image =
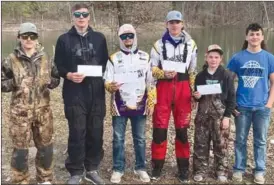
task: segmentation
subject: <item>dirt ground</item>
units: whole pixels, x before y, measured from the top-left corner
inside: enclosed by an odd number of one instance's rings
[[[64,162],[67,156],[65,152],[67,144],[68,132],[67,122],[64,116],[63,105],[61,94],[61,85],[51,92],[51,101],[54,117],[54,149],[55,165],[54,169],[55,183],[63,184],[68,180],[69,175],[64,166]],[[2,93],[2,174],[2,184],[8,184],[10,181],[10,160],[12,149],[11,139],[9,138],[8,131],[8,127],[10,94]],[[178,184],[179,182],[175,176],[177,170],[174,152],[174,140],[175,134],[173,124],[171,119],[170,123],[170,127],[168,135],[169,145],[166,162],[164,167],[162,180],[157,182],[150,182],[153,184]],[[109,112],[109,107],[108,105],[107,115],[105,119],[104,144],[105,156],[101,163],[100,172],[106,183],[110,183],[109,179],[110,179],[112,164],[112,133],[111,118]],[[134,162],[134,155],[130,124],[128,124],[125,143],[126,161],[127,164],[125,174],[122,179],[121,184],[140,184],[139,179],[133,174]],[[267,158],[267,165],[266,184],[274,184],[274,144],[270,144],[270,140],[274,138],[274,112],[272,109],[272,122],[269,131]],[[253,159],[252,132],[250,132],[248,143],[248,165],[246,174],[243,183],[248,184],[253,184],[252,168],[254,168]],[[29,168],[31,176],[31,182],[36,184],[35,177],[35,167],[34,162],[36,151],[33,142],[31,142],[29,158]],[[151,118],[147,122],[147,152],[146,150],[148,172],[150,173],[151,168],[150,163],[150,144],[152,139]],[[230,136],[229,153],[230,178],[231,176],[231,171],[234,160],[233,143],[234,141],[235,129],[233,125]],[[189,130],[189,138],[191,142],[191,151],[193,146],[193,132],[194,128],[193,121]],[[219,183],[212,178],[208,178],[208,183]],[[213,177],[212,164],[209,170],[210,177]],[[194,184],[192,177],[190,183]],[[211,155],[210,159],[212,162],[213,156]],[[195,111],[192,116],[195,117]]]

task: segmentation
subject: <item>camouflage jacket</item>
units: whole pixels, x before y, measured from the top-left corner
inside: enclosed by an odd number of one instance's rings
[[[49,89],[52,89],[58,86],[60,82],[60,78],[57,70],[52,59],[51,61],[43,50],[43,47],[39,46],[36,53],[29,57],[24,53],[19,44],[15,49],[13,53],[3,60],[1,64],[1,92],[12,92],[11,103],[11,108],[27,110],[39,108],[44,106],[48,106],[50,101],[50,94]]]

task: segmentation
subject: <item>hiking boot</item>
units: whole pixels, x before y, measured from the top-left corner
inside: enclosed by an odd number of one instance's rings
[[[150,178],[146,171],[142,170],[137,170],[135,171],[134,169],[134,173],[137,174],[142,182],[150,182]]]
[[[73,185],[77,184],[80,184],[82,180],[82,175],[73,175],[75,176],[71,176],[67,183],[68,184],[75,184]]]
[[[226,183],[228,181],[226,176],[222,175],[219,175],[217,178],[219,182],[224,183]]]
[[[239,172],[234,172],[232,176],[232,180],[236,182],[242,182],[243,178],[241,177],[243,176],[242,172],[237,171]]]
[[[152,172],[151,176],[151,180],[158,181],[160,178],[161,174],[161,170],[159,169],[153,169]]]
[[[194,175],[193,179],[195,180],[193,181],[199,182],[203,181],[204,178],[203,177],[201,174],[196,174],[198,175]]]
[[[105,184],[104,180],[100,177],[98,172],[96,171],[87,171],[85,176],[85,180],[94,184]]]
[[[265,178],[263,173],[256,173],[254,177],[254,182],[257,184],[264,184],[265,182]]]
[[[121,179],[121,178],[124,174],[120,172],[117,171],[113,171],[112,175],[111,176],[110,182],[115,183],[120,183]]]
[[[189,182],[188,171],[182,171],[184,172],[179,172],[178,176],[178,180],[182,183],[186,183]]]

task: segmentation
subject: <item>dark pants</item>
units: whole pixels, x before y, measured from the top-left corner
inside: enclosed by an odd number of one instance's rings
[[[103,121],[105,114],[101,112],[97,113],[93,111],[93,108],[89,107],[87,103],[85,105],[83,102],[83,105],[65,106],[65,114],[68,121],[69,128],[68,149],[68,157],[65,163],[65,165],[71,176],[76,175],[83,175],[84,170],[89,171],[97,170],[101,160],[103,159],[104,151],[102,147],[103,143]],[[97,105],[95,109],[101,109],[101,107],[105,107],[105,105]]]

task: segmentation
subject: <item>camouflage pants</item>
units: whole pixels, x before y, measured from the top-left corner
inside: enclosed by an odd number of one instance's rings
[[[201,114],[197,113],[195,120],[195,134],[194,145],[193,166],[193,170],[194,174],[205,175],[208,169],[210,146],[211,139],[213,143],[214,163],[214,167],[216,175],[223,175],[227,176],[228,161],[227,157],[228,151],[228,142],[230,127],[226,130],[221,129],[222,118],[216,114],[215,109],[213,114],[210,111],[206,114]]]
[[[13,108],[11,109],[10,122],[10,135],[12,139],[14,149],[12,155],[11,161],[12,183],[21,184],[28,184],[30,178],[28,170],[28,150],[31,139],[33,137],[37,152],[35,161],[37,173],[36,176],[37,182],[41,182],[50,181],[51,183],[53,177],[52,173],[53,163],[53,146],[52,142],[53,126],[53,119],[52,112],[49,106],[47,106],[33,110],[20,110]]]

